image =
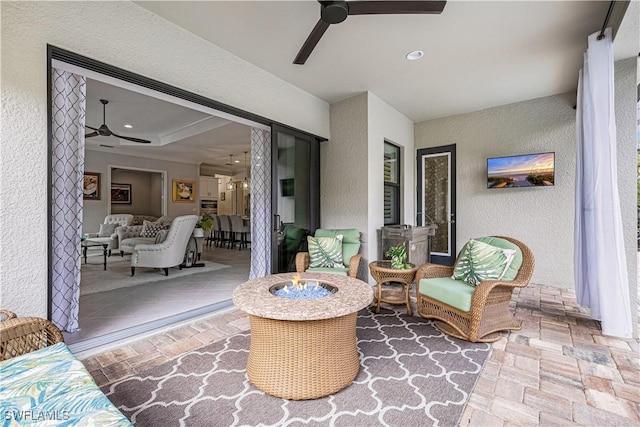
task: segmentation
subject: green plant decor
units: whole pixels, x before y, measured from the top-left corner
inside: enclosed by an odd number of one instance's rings
[[[407,257],[405,245],[404,244],[400,244],[395,246],[390,247],[384,254],[391,259],[391,268],[396,269],[410,269],[411,265],[406,262]]]
[[[209,232],[213,229],[214,220],[212,216],[208,214],[204,214],[200,220],[196,225],[196,228],[202,228],[205,233]]]

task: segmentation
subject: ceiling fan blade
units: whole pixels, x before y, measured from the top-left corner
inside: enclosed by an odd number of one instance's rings
[[[387,14],[437,14],[442,13],[447,1],[348,1],[349,15]]]
[[[99,136],[98,132],[93,132],[91,133],[87,134],[86,133],[85,138],[96,137],[94,136]]]
[[[137,138],[122,136],[111,133],[112,136],[122,139],[127,140],[134,142],[141,143],[151,143],[151,141]]]
[[[86,125],[85,126],[85,127],[95,131],[96,131],[99,129]]]
[[[295,64],[301,65],[305,63],[322,36],[328,28],[330,24],[327,23],[321,20],[320,19],[311,32],[301,48],[293,62]]]

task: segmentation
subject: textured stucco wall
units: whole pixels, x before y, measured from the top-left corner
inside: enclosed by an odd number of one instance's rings
[[[573,287],[573,243],[575,152],[575,97],[572,93],[517,103],[461,115],[418,123],[415,127],[416,148],[456,144],[457,166],[457,251],[470,238],[488,235],[506,235],[521,240],[531,248],[536,258],[536,267],[532,281],[567,288]],[[544,152],[554,151],[556,164],[555,186],[538,188],[486,189],[486,158],[491,157]]]
[[[378,254],[377,230],[384,225],[384,214],[383,210],[384,196],[384,143],[385,139],[401,148],[401,163],[402,181],[401,212],[400,221],[405,224],[415,224],[415,194],[413,190],[415,186],[415,160],[414,137],[414,125],[412,121],[384,102],[373,93],[368,93],[368,164],[369,178],[368,223],[369,261],[382,258],[382,254]]]
[[[374,283],[368,272],[367,266],[370,261],[378,258],[377,247],[377,231],[383,224],[383,175],[384,143],[385,139],[402,147],[403,179],[404,187],[402,217],[406,223],[412,223],[414,207],[414,197],[411,190],[414,184],[414,161],[413,122],[370,92],[366,92],[331,105],[331,140],[321,145],[321,225],[325,228],[356,228],[361,232],[363,261],[360,266],[359,277],[365,278]]]
[[[637,245],[636,241],[637,223],[637,202],[636,185],[637,173],[636,169],[637,163],[636,153],[638,140],[637,110],[637,58],[633,57],[615,62],[615,108],[616,114],[618,182],[625,241],[625,250],[628,272],[630,302],[634,331],[633,336],[639,336],[638,320]]]
[[[0,260],[0,306],[15,311],[20,315],[46,316],[47,311],[47,186],[46,45],[51,44],[160,81],[182,88],[321,136],[329,136],[329,105],[323,101],[130,2],[1,2],[1,50],[0,124],[2,131],[0,149],[1,166],[0,173]],[[24,224],[29,226],[29,238],[24,237]]]
[[[331,139],[321,144],[321,228],[354,228],[360,230],[366,236],[368,223],[368,172],[367,167],[368,157],[367,93],[363,93],[337,103],[330,105],[331,127]],[[360,252],[366,257],[368,246],[365,241]]]

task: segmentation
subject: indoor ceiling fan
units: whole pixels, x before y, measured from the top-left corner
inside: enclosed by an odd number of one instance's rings
[[[114,133],[110,130],[106,124],[106,106],[109,101],[102,99],[100,101],[103,105],[103,124],[99,128],[95,128],[87,125],[84,126],[94,131],[84,136],[87,138],[98,136],[114,136],[114,137],[139,143],[151,143],[151,141],[137,138],[129,137],[118,135]]]
[[[343,21],[350,15],[395,14],[441,14],[447,1],[383,1],[379,0],[369,1],[319,1],[321,8],[321,15],[320,19],[311,32],[294,60],[294,64],[304,64],[323,35],[330,25],[339,23]]]

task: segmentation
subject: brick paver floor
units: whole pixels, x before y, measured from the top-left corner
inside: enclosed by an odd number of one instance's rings
[[[514,291],[512,306],[518,319],[522,320],[522,330],[507,333],[493,345],[493,350],[474,389],[460,423],[461,426],[555,425],[612,426],[640,426],[640,349],[638,340],[616,338],[602,335],[599,323],[591,319],[588,311],[577,306],[574,291],[532,284],[526,288]],[[242,312],[232,311],[209,317],[95,356],[81,360],[100,386],[156,366],[180,354],[249,328],[248,319]]]

